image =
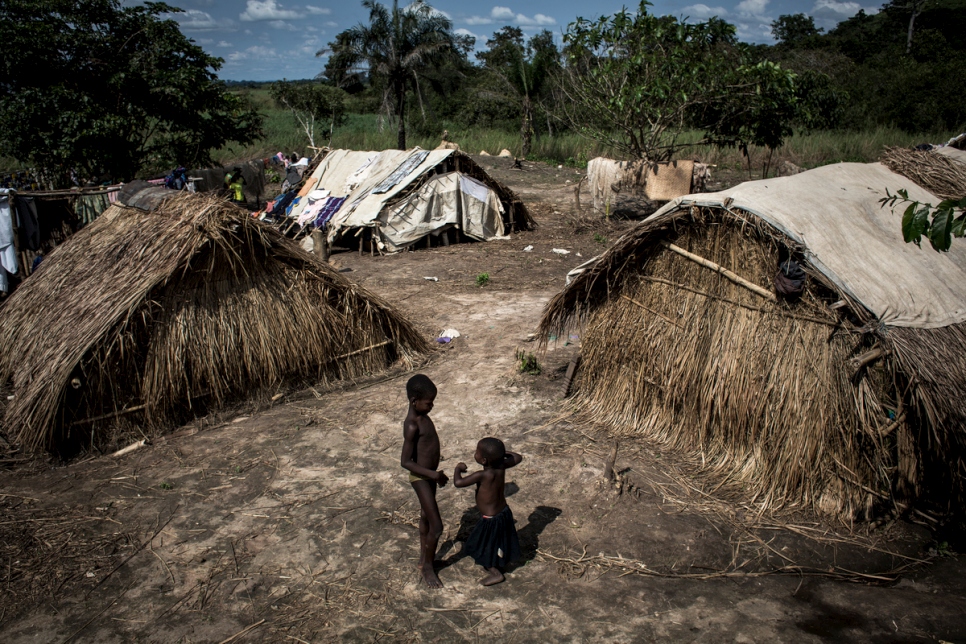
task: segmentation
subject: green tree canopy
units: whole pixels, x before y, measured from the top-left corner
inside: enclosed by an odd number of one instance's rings
[[[560,55],[550,31],[544,30],[533,36],[525,46],[522,30],[516,27],[506,26],[494,33],[492,39],[487,40],[488,50],[477,54],[485,69],[497,77],[505,98],[519,105],[521,113],[522,156],[527,157],[531,150],[533,134],[534,103],[544,94],[554,74],[560,68]]]
[[[715,18],[701,23],[682,22],[671,16],[656,17],[646,12],[650,2],[643,1],[636,14],[624,11],[592,21],[581,18],[569,25],[564,37],[567,66],[560,85],[562,95],[557,102],[573,129],[637,158],[658,162],[669,160],[681,146],[702,143],[778,146],[789,133],[798,113],[799,94],[796,75],[775,64],[757,61],[737,42],[734,26]],[[684,129],[698,129],[706,134],[701,141],[682,143],[680,135]]]
[[[344,104],[346,92],[341,89],[316,82],[289,82],[283,81],[271,84],[270,93],[277,106],[291,111],[295,119],[305,133],[310,146],[315,146],[315,126],[320,123],[329,130],[330,138],[335,126],[344,120],[345,116]]]
[[[71,176],[92,179],[107,175],[116,180],[128,180],[142,170],[210,163],[210,151],[232,141],[246,143],[255,139],[261,127],[257,111],[247,102],[229,92],[215,75],[223,60],[208,55],[180,33],[178,24],[165,16],[181,10],[153,1],[140,6],[122,6],[120,0],[4,0],[0,5],[0,40],[5,47],[0,69],[0,152],[41,169],[54,186],[67,185]]]
[[[807,45],[814,42],[816,37],[820,35],[823,30],[815,26],[813,17],[801,13],[792,15],[780,15],[778,19],[771,23],[772,33],[780,45],[792,47]]]
[[[441,63],[445,58],[458,55],[450,20],[422,0],[417,0],[400,10],[398,0],[394,0],[391,9],[373,0],[364,0],[361,5],[369,10],[369,23],[358,25],[338,34],[328,48],[317,52],[319,56],[329,54],[337,61],[332,66],[331,75],[345,77],[366,68],[371,78],[381,80],[384,88],[384,102],[393,107],[398,127],[397,145],[401,150],[406,148],[406,107],[407,91],[411,90],[421,97],[420,79],[427,70]]]

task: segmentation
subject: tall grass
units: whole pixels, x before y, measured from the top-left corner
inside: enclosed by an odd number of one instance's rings
[[[703,145],[682,148],[677,158],[692,158],[734,170],[751,170],[759,173],[767,161],[772,169],[785,161],[807,168],[843,161],[868,162],[877,160],[885,146],[910,147],[924,142],[942,143],[959,133],[955,132],[912,134],[894,128],[880,128],[866,131],[821,131],[790,136],[768,159],[768,150],[752,147],[747,158],[737,149]],[[249,94],[265,117],[264,137],[248,146],[227,146],[215,154],[216,161],[228,163],[244,158],[272,155],[278,151],[308,153],[308,139],[291,113],[275,107],[266,90],[250,90]],[[476,154],[485,151],[494,155],[505,149],[515,156],[521,156],[522,144],[518,130],[477,127],[445,122],[438,125],[440,134],[426,134],[411,125],[407,130],[407,145],[431,149],[440,144],[440,135],[444,128],[449,131],[449,140],[458,143],[465,152]],[[344,123],[336,127],[330,140],[328,131],[318,126],[315,133],[316,145],[359,150],[381,150],[395,147],[397,138],[395,122],[383,116],[372,114],[350,114]],[[625,157],[620,151],[571,132],[549,135],[544,132],[535,137],[529,159],[585,168],[588,160],[597,156]],[[683,132],[679,140],[684,142],[700,140],[700,132]]]

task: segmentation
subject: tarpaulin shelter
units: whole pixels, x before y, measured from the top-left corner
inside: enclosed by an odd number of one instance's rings
[[[414,150],[388,150],[377,152],[337,150],[330,151],[303,183],[297,202],[292,205],[289,215],[302,225],[326,229],[330,243],[350,243],[358,236],[360,245],[366,240],[381,252],[397,252],[430,235],[444,238],[442,243],[448,243],[448,231],[455,230],[465,238],[482,241],[502,237],[515,230],[531,229],[535,224],[524,205],[511,190],[491,177],[468,156],[456,150]]]
[[[572,272],[568,286],[547,305],[539,330],[544,340],[581,325],[581,365],[574,382],[576,407],[608,425],[616,434],[642,436],[685,452],[724,489],[769,508],[799,506],[833,514],[867,517],[879,510],[903,509],[917,496],[962,510],[966,505],[966,345],[966,244],[955,243],[947,254],[903,242],[900,212],[881,206],[880,199],[903,188],[913,200],[936,204],[937,196],[880,164],[840,163],[788,177],[749,182],[721,192],[678,197],[636,226],[601,256]],[[798,294],[786,292],[788,281],[798,282]]]

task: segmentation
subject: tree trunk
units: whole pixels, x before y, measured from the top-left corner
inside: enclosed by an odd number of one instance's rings
[[[531,150],[533,133],[532,120],[532,107],[529,95],[525,96],[523,102],[523,120],[521,128],[522,144],[522,158],[527,158]]]
[[[924,0],[914,0],[910,3],[911,13],[907,34],[907,39],[906,54],[910,54],[914,33],[914,23],[916,18],[921,12]]]
[[[397,146],[398,150],[406,150],[405,113],[405,86],[396,89],[396,101],[398,125]]]

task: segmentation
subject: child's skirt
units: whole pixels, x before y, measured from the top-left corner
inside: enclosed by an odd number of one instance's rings
[[[487,568],[497,567],[502,568],[522,556],[518,537],[511,510],[507,504],[501,512],[492,517],[482,517],[477,523],[474,529],[464,546],[464,551],[467,555],[472,556],[476,563]]]

